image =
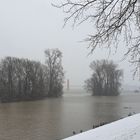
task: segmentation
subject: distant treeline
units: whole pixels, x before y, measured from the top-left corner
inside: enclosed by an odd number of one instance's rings
[[[7,57],[1,60],[0,65],[0,101],[3,102],[15,101],[30,100],[40,99],[46,97],[57,97],[62,95],[63,85],[63,79],[64,75],[63,70],[61,63],[62,54],[58,49],[50,50],[49,49],[45,51],[46,60],[44,65],[39,62],[33,61],[31,61],[27,59],[21,59],[13,57]]]

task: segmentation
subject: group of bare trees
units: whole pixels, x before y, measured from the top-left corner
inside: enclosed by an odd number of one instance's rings
[[[47,49],[45,52],[45,64],[41,64],[40,62],[32,61],[31,61],[27,59],[23,59],[12,57],[7,57],[1,60],[0,65],[0,101],[5,102],[12,101],[31,100],[40,99],[46,97],[58,97],[62,95],[63,91],[63,84],[64,74],[62,64],[62,53],[57,49]],[[119,88],[121,84],[122,72],[122,70],[117,69],[117,65],[110,61],[104,60],[100,60],[102,61],[93,61],[90,66],[93,72],[91,78],[86,81],[86,88],[90,91],[92,91],[93,95],[103,95],[107,96],[114,95],[118,95],[119,93]]]
[[[90,66],[90,67],[93,72],[91,78],[86,81],[86,89],[89,91],[91,91],[93,95],[104,96],[114,96],[119,95],[119,89],[121,85],[121,82],[123,74],[122,70],[117,69],[117,65],[115,64],[111,61],[103,60],[100,61],[96,60],[98,61],[93,61]]]
[[[33,61],[31,61],[27,59],[21,59],[13,57],[7,57],[1,60],[0,65],[0,100],[3,101],[25,100],[38,99],[38,98],[49,97],[54,97],[61,96],[62,94],[63,86],[63,78],[64,76],[63,69],[61,64],[61,60],[62,56],[61,52],[57,49],[51,50],[49,49],[45,51],[46,57],[46,64],[44,64],[44,65],[39,62]],[[47,55],[50,54],[52,55]]]

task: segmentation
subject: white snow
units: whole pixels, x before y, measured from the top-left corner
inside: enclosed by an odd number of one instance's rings
[[[131,116],[120,120],[103,126],[99,127],[95,129],[90,130],[86,132],[81,133],[65,139],[63,140],[140,140],[140,114],[136,114],[136,115]]]

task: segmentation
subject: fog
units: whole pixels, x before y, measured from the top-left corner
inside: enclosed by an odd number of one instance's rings
[[[56,8],[50,4],[57,1],[49,0],[11,0],[1,0],[0,3],[0,58],[7,56],[13,56],[22,58],[27,58],[43,62],[44,63],[45,58],[44,55],[44,50],[48,48],[58,48],[62,51],[63,55],[63,64],[65,72],[65,79],[69,79],[71,85],[75,85],[82,86],[85,80],[90,76],[91,72],[89,68],[90,62],[97,59],[112,59],[118,64],[120,68],[124,70],[124,85],[139,85],[138,77],[133,80],[133,74],[132,70],[135,68],[131,64],[126,61],[120,61],[122,60],[125,49],[122,42],[117,51],[112,49],[110,56],[109,54],[110,50],[104,49],[96,49],[93,54],[89,55],[90,49],[87,49],[88,45],[88,42],[82,42],[88,35],[95,31],[95,29],[90,22],[86,22],[79,26],[73,28],[71,23],[69,23],[63,28],[64,21],[63,20],[65,16],[61,10]]]

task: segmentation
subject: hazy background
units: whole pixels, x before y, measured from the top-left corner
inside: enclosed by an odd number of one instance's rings
[[[126,61],[120,61],[123,57],[124,47],[122,42],[119,49],[118,49],[116,54],[114,49],[112,53],[109,57],[109,50],[103,49],[96,49],[94,53],[88,56],[90,49],[87,49],[89,43],[79,42],[88,37],[86,36],[95,31],[94,27],[90,24],[88,22],[81,25],[73,29],[69,23],[64,29],[63,27],[63,20],[65,16],[61,10],[51,6],[51,3],[59,2],[55,0],[11,0],[0,0],[0,59],[6,56],[22,57],[40,61],[44,64],[44,50],[48,48],[59,48],[63,53],[63,64],[65,72],[65,79],[70,79],[70,85],[82,86],[85,80],[90,76],[91,72],[89,68],[90,62],[97,59],[107,59],[105,58],[113,59],[117,63],[118,63],[120,68],[124,70],[124,83],[125,87],[129,87],[130,88],[135,86],[139,86],[138,78],[133,79],[132,73],[133,67]]]

